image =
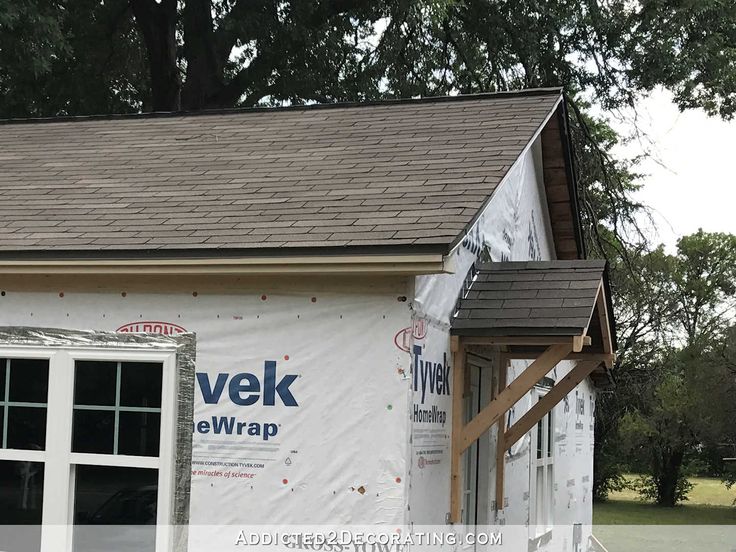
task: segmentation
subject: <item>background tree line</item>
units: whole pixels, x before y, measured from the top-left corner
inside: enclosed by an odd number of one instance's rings
[[[717,476],[733,484],[736,465],[724,463],[723,458],[736,456],[736,330],[733,325],[736,312],[736,235],[698,232],[678,240],[676,253],[667,255],[661,246],[654,249],[641,247],[613,260],[614,298],[620,341],[619,355],[614,370],[616,382],[615,393],[599,394],[596,412],[595,477],[594,493],[599,500],[624,486],[623,473],[627,471],[643,474],[633,484],[641,495],[664,506],[672,506],[685,499],[691,487],[686,476],[697,475]]]
[[[736,364],[733,323],[734,236],[699,234],[682,239],[674,256],[652,245],[638,226],[646,211],[632,198],[641,181],[632,165],[610,155],[619,138],[604,118],[593,116],[592,104],[605,111],[635,107],[639,98],[659,85],[671,90],[680,108],[701,108],[714,115],[732,117],[736,103],[736,0],[314,0],[309,2],[256,0],[0,0],[0,118],[184,110],[310,102],[356,101],[563,85],[568,95],[586,241],[591,255],[608,258],[611,264],[621,347],[615,371],[616,393],[601,396],[597,410],[595,495],[600,498],[621,482],[622,469],[636,469],[648,475],[641,488],[663,504],[672,504],[683,494],[682,468],[697,465],[713,473],[725,473],[721,458],[736,441],[732,426]]]

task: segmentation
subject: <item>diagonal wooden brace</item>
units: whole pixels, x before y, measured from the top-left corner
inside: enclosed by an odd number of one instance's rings
[[[458,444],[459,450],[455,451],[459,456],[495,423],[541,379],[572,351],[572,343],[553,345],[548,348],[529,366],[515,379],[510,383],[480,412],[463,428]]]
[[[567,395],[594,370],[600,365],[602,361],[579,361],[571,371],[554,385],[538,402],[507,430],[504,435],[503,444],[506,451],[510,448],[531,429]]]

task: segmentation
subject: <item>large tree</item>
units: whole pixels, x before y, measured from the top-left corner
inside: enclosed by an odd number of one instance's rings
[[[637,461],[646,474],[642,491],[661,505],[672,506],[685,497],[686,483],[683,469],[688,458],[704,448],[714,449],[722,442],[733,442],[733,398],[729,393],[736,387],[736,380],[727,363],[732,362],[734,332],[727,330],[734,319],[734,300],[736,293],[736,235],[699,232],[679,239],[676,255],[662,257],[655,288],[650,288],[646,273],[640,273],[632,282],[642,284],[642,292],[649,293],[654,289],[659,293],[651,298],[660,304],[643,303],[648,316],[657,312],[657,321],[649,338],[637,337],[636,352],[649,342],[649,355],[640,355],[622,372],[625,377],[635,376],[638,369],[645,378],[632,378],[633,387],[621,386],[614,402],[623,418],[618,436],[620,440],[612,445],[627,458]],[[620,312],[635,311],[635,304],[621,307]],[[604,419],[610,420],[610,410]]]
[[[631,199],[638,182],[630,167],[610,156],[618,137],[604,121],[589,116],[590,102],[606,110],[635,105],[638,97],[661,85],[672,91],[679,107],[696,107],[729,118],[736,109],[736,0],[341,0],[284,1],[247,0],[0,0],[0,118],[213,108],[311,102],[327,102],[488,91],[562,85],[571,98],[572,127],[587,241],[592,254],[612,259],[622,352],[616,370],[620,392],[649,378],[645,371],[654,353],[651,338],[672,296],[664,294],[660,274],[661,253],[644,251],[636,226],[641,206]],[[606,396],[598,410],[598,489],[606,489],[606,479],[617,471],[602,459],[616,457],[614,437],[625,402]],[[701,306],[697,301],[676,312],[699,329],[711,323],[690,315]],[[688,276],[683,273],[680,285],[685,290]]]
[[[734,112],[736,72],[736,3],[722,0],[604,0],[371,0],[315,0],[311,2],[247,0],[0,0],[0,115],[82,114],[101,111],[197,109],[278,102],[355,100],[385,96],[427,95],[565,84],[570,92],[590,91],[605,108],[632,102],[637,93],[661,84],[673,90],[680,106],[699,106],[726,116]]]

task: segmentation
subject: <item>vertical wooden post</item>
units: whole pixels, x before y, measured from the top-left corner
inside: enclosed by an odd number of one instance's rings
[[[495,491],[496,511],[501,511],[504,507],[504,488],[505,466],[505,454],[506,450],[505,439],[505,433],[506,413],[499,420],[497,426],[496,465],[496,476]],[[506,387],[509,360],[505,355],[501,355],[501,359],[499,373],[499,392]]]
[[[452,424],[451,447],[451,483],[450,506],[450,523],[459,523],[461,516],[461,505],[463,493],[462,485],[461,460],[462,452],[460,440],[464,424],[464,405],[463,400],[465,363],[466,357],[464,344],[458,336],[451,336],[451,350],[453,355],[452,398]]]

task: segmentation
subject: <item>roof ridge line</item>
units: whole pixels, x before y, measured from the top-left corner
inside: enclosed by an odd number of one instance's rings
[[[224,108],[216,109],[169,111],[161,111],[137,113],[104,114],[82,115],[66,115],[43,117],[0,118],[0,125],[66,122],[110,121],[125,120],[146,119],[216,115],[261,113],[274,111],[278,112],[293,111],[307,111],[327,109],[356,108],[413,104],[427,104],[449,102],[454,102],[505,97],[520,97],[558,95],[562,94],[562,87],[535,88],[466,94],[435,96],[428,96],[416,98],[390,98],[378,100],[306,104],[270,107],[264,106]]]

